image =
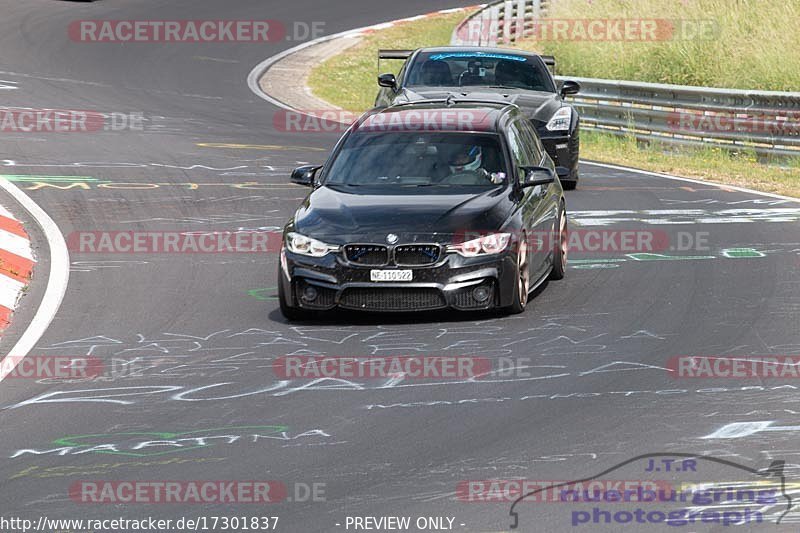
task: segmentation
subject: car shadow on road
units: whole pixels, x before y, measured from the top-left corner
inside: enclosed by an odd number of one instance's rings
[[[308,320],[290,322],[285,319],[277,307],[268,313],[268,317],[270,321],[288,324],[317,325],[395,325],[428,323],[435,324],[472,322],[498,320],[521,319],[536,314],[536,297],[548,287],[549,281],[545,281],[529,294],[528,307],[524,313],[517,315],[510,315],[498,310],[470,311],[441,310],[418,312],[362,312],[343,309],[328,311],[317,312]]]

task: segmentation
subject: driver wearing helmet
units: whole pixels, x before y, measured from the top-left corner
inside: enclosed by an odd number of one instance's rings
[[[484,155],[482,147],[478,145],[465,145],[457,148],[451,153],[448,162],[450,172],[450,176],[445,178],[444,182],[452,184],[469,185],[479,185],[484,184],[488,181],[494,184],[501,184],[505,179],[505,174],[501,172],[492,173],[483,167],[484,164],[490,164],[490,162],[484,160]]]
[[[476,171],[481,168],[482,160],[482,148],[476,145],[472,146],[467,146],[458,147],[451,155],[449,162],[450,170],[452,174],[457,174],[472,171]]]

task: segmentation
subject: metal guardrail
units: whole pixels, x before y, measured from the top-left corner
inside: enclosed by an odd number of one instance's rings
[[[757,91],[673,85],[627,81],[556,76],[557,81],[574,80],[581,84],[581,92],[569,99],[581,115],[582,128],[623,136],[632,136],[643,141],[657,141],[679,145],[705,146],[733,150],[750,150],[760,154],[800,156],[800,92]],[[534,33],[537,19],[543,16],[549,4],[558,0],[502,0],[488,5],[465,20],[454,30],[451,41],[455,45],[495,46],[511,44]]]
[[[551,0],[501,0],[489,4],[481,10],[469,17],[456,27],[452,35],[451,44],[458,45],[494,46],[505,44],[512,44],[519,39],[533,34],[536,19],[542,16]]]

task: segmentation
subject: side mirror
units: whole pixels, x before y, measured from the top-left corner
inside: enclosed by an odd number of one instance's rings
[[[323,167],[320,166],[306,165],[294,169],[291,174],[291,182],[301,185],[312,187],[314,183],[314,179],[318,170]]]
[[[524,167],[525,174],[521,184],[522,188],[532,187],[540,185],[546,185],[555,182],[556,174],[548,168],[540,167]]]
[[[566,167],[560,166],[556,168],[556,173],[561,180],[566,179],[568,179],[570,175],[570,169]]]
[[[397,89],[397,81],[395,75],[390,73],[385,74],[381,74],[378,78],[378,86],[390,88],[396,91]]]
[[[580,90],[580,84],[574,81],[568,81],[564,81],[562,85],[560,90],[560,94],[562,98],[568,95],[572,95],[577,94]]]

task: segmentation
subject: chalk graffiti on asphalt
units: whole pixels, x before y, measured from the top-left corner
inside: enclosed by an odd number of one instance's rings
[[[318,440],[331,439],[331,435],[320,429],[313,429],[300,432],[291,432],[287,426],[273,425],[256,425],[254,426],[234,426],[191,430],[178,432],[150,431],[64,436],[53,440],[48,448],[35,449],[31,448],[17,450],[9,457],[12,459],[24,456],[59,455],[57,456],[96,454],[113,455],[138,458],[160,456],[177,453],[184,453],[217,446],[232,445],[243,442],[255,444],[264,441],[276,441],[287,442],[312,439]]]

